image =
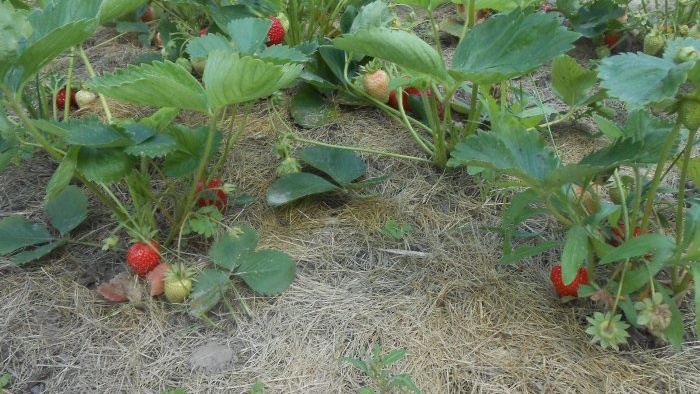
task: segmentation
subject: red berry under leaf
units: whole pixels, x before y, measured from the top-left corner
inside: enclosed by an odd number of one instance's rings
[[[608,240],[609,244],[615,247],[619,246],[623,242],[625,241],[625,226],[623,222],[619,222],[617,227],[610,229],[614,235],[614,237]],[[634,237],[638,237],[641,233],[641,228],[638,226],[634,228],[632,235]]]
[[[66,91],[67,91],[66,87],[62,87],[56,95],[56,105],[59,110],[64,110],[66,103]],[[75,99],[76,89],[71,89],[70,101],[70,105],[71,109],[77,109],[79,108]]]
[[[620,35],[617,33],[608,32],[606,33],[605,33],[603,38],[605,43],[608,48],[612,48],[614,46],[618,43],[620,39]]]
[[[567,296],[572,297],[578,297],[578,289],[581,284],[588,284],[588,273],[586,268],[581,267],[573,281],[569,285],[564,284],[562,276],[562,265],[556,265],[551,268],[550,279],[559,297],[563,297]]]
[[[216,178],[212,178],[209,182],[206,189],[204,189],[204,182],[199,180],[196,191],[200,197],[197,201],[197,206],[202,207],[211,205],[215,205],[219,211],[223,211],[227,204],[228,196],[223,189],[224,183]]]

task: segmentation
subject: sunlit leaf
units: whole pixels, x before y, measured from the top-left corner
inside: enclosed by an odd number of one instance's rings
[[[457,46],[450,71],[453,76],[479,84],[491,84],[501,82],[529,72],[571,49],[579,35],[568,30],[562,25],[562,21],[551,13],[524,13],[520,10],[515,10],[508,14],[494,16],[470,30]]]

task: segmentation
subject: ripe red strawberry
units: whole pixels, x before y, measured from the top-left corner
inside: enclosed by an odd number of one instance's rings
[[[409,100],[409,96],[420,96],[420,89],[410,86],[403,89],[402,99],[402,103],[403,107],[406,112],[410,112],[411,108]],[[396,95],[396,91],[391,91],[389,95],[389,99],[388,101],[389,105],[396,109],[399,109],[398,99]],[[429,97],[432,93],[429,89],[425,92]]]
[[[383,70],[379,69],[365,74],[363,78],[363,88],[368,95],[384,103],[389,100],[389,92],[388,88],[389,84],[389,75]]]
[[[625,236],[624,234],[625,230],[625,226],[623,222],[619,222],[617,227],[610,229],[615,236],[616,237],[609,240],[609,244],[615,247],[619,246],[623,242],[625,241]],[[633,237],[637,237],[641,234],[641,230],[638,226],[633,229]]]
[[[608,48],[612,48],[614,46],[618,43],[620,39],[620,35],[618,33],[612,32],[606,32],[604,35],[603,39]]]
[[[66,91],[67,91],[66,87],[62,87],[56,95],[56,103],[58,110],[62,110],[65,108],[66,100]],[[78,109],[78,105],[75,99],[76,90],[72,88],[70,96],[70,109]]]
[[[212,178],[209,182],[206,189],[204,189],[204,182],[199,180],[196,191],[200,197],[197,201],[197,206],[202,207],[211,205],[215,205],[219,211],[223,211],[227,204],[228,196],[223,189],[224,183],[216,178]]]
[[[199,31],[199,36],[204,36],[208,34],[208,28],[206,27],[201,27]]]
[[[137,242],[132,244],[127,251],[127,263],[132,269],[134,273],[140,276],[144,276],[160,264],[161,258],[159,252],[160,249],[158,244],[154,241],[150,241],[149,243]]]
[[[561,265],[556,265],[551,268],[550,279],[559,297],[563,297],[567,296],[574,297],[578,297],[578,289],[581,284],[588,284],[588,273],[586,268],[581,267],[573,281],[569,285],[564,284],[562,276],[562,269]]]
[[[285,34],[285,30],[282,24],[279,19],[273,16],[274,17],[270,17],[272,24],[270,28],[267,33],[269,40],[264,44],[268,47],[274,45],[282,43],[284,39]]]

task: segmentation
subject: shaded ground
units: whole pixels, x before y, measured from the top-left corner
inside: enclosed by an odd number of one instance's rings
[[[499,266],[500,238],[483,228],[500,223],[501,199],[484,195],[474,180],[460,171],[442,172],[425,165],[366,155],[370,176],[393,174],[371,199],[350,201],[318,199],[274,210],[264,204],[264,194],[273,180],[276,161],[272,152],[278,122],[262,103],[256,109],[246,134],[227,164],[224,180],[238,185],[240,192],[256,194],[258,201],[244,208],[228,208],[225,224],[249,223],[260,233],[261,246],[283,249],[297,260],[299,274],[290,289],[276,297],[258,297],[242,288],[255,317],[235,316],[223,305],[210,315],[215,327],[189,316],[179,307],[154,298],[137,304],[111,304],[94,292],[96,285],[125,270],[123,255],[77,245],[64,248],[45,260],[18,268],[0,259],[0,372],[14,375],[9,393],[155,393],[180,386],[190,393],[246,393],[257,380],[263,382],[268,393],[351,393],[367,381],[340,356],[365,357],[375,343],[388,350],[404,346],[410,353],[393,370],[410,373],[424,393],[700,393],[700,345],[690,341],[677,353],[638,332],[630,346],[617,353],[588,343],[585,318],[593,306],[583,302],[562,306],[549,285],[549,255],[508,266]],[[372,109],[344,109],[333,125],[300,133],[332,142],[418,154],[403,129]],[[40,156],[0,176],[0,213],[40,217],[44,187],[55,166]],[[98,241],[112,229],[110,217],[97,202],[91,202],[92,216],[77,232],[86,240]],[[594,143],[566,124],[553,132],[558,146],[567,152],[583,152]],[[412,230],[401,240],[392,240],[379,232],[387,218],[412,225]],[[114,48],[99,54],[105,64],[120,65],[140,52],[128,42],[121,42],[123,58],[115,61]],[[193,264],[207,264],[206,245],[185,250]],[[528,224],[555,234],[556,224],[541,221]],[[546,69],[535,76],[542,90],[547,86]],[[133,108],[123,110],[134,117]]]

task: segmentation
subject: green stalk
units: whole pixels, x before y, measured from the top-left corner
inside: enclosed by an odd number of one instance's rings
[[[63,119],[65,123],[68,121],[70,113],[71,102],[72,82],[75,60],[75,54],[76,50],[75,47],[71,47],[69,58],[69,63],[67,73],[66,88],[65,95]]]
[[[345,146],[332,144],[310,139],[305,138],[292,134],[290,134],[288,138],[293,141],[298,142],[306,143],[308,144],[333,148],[348,150],[367,153],[396,158],[410,160],[429,164],[433,164],[434,161],[413,156],[399,154],[383,151],[366,148]]]
[[[691,132],[686,143],[682,159],[679,183],[679,190],[677,199],[676,214],[676,226],[675,230],[676,234],[676,245],[681,245],[684,228],[685,186],[687,179],[689,166],[693,151],[697,130]]]
[[[681,126],[680,121],[677,121],[672,130],[662,150],[655,170],[653,179],[650,188],[646,191],[647,198],[641,225],[641,232],[646,234],[652,212],[656,194],[659,187],[663,170],[674,143],[680,134]]]
[[[216,132],[216,119],[218,118],[221,108],[214,113],[210,115],[209,122],[209,129],[202,157],[195,173],[189,190],[185,197],[184,204],[178,208],[177,213],[175,216],[177,225],[172,227],[166,239],[165,244],[170,243],[180,230],[179,230],[184,224],[195,201],[197,192],[196,191],[198,182],[201,178],[207,165],[208,160],[213,148]]]
[[[80,48],[80,55],[83,62],[91,78],[96,78],[97,75],[92,67],[90,62],[84,49],[81,45]],[[112,122],[112,115],[104,95],[98,92],[98,96],[102,105],[107,120],[107,124]]]

